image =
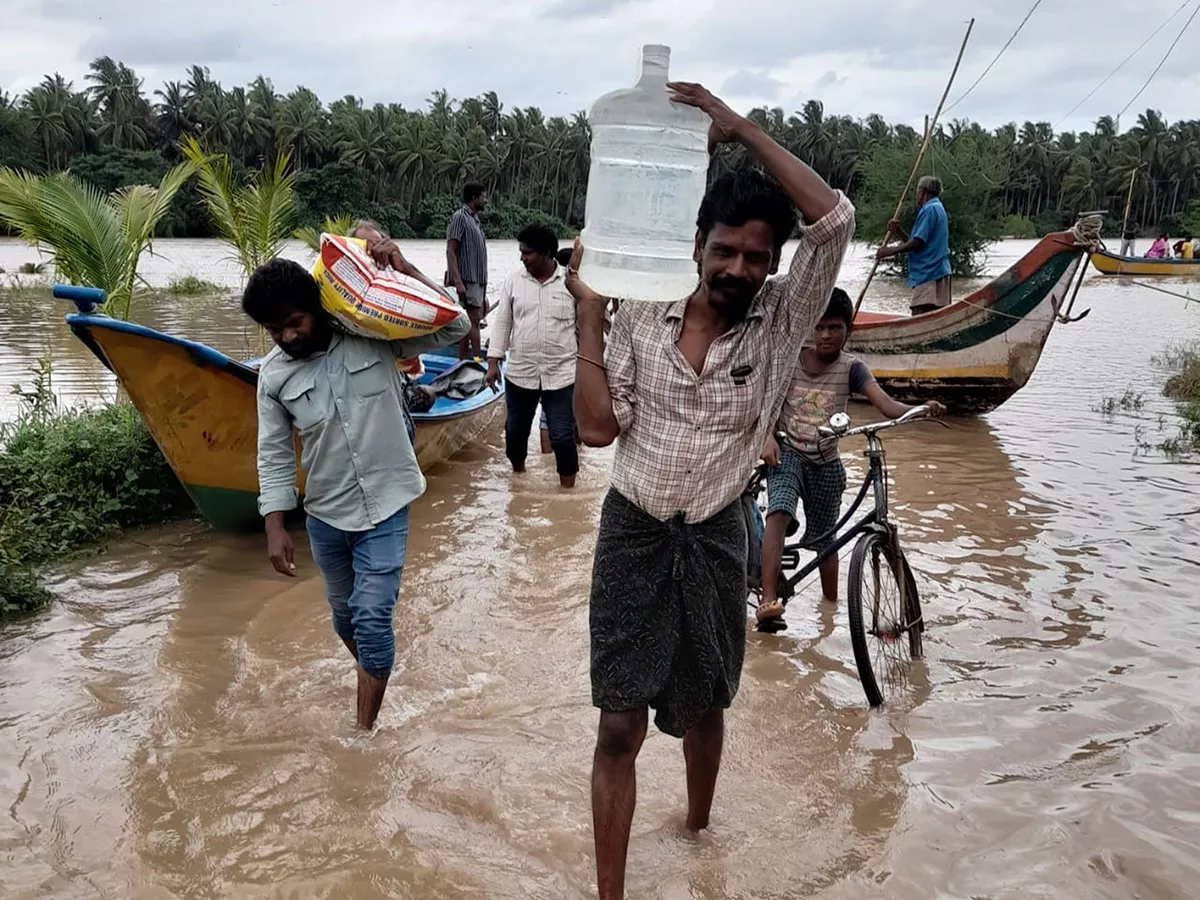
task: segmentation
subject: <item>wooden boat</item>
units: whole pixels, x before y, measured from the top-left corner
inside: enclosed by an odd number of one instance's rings
[[[1033,373],[1055,321],[1069,321],[1062,310],[1086,270],[1082,263],[1090,247],[1072,231],[1048,235],[1004,273],[977,291],[939,310],[915,316],[858,312],[846,349],[864,361],[888,393],[902,402],[917,403],[932,399],[943,402],[953,415],[983,414],[999,406],[1026,384]]]
[[[262,527],[257,508],[256,436],[257,430],[256,389],[258,371],[203,344],[169,335],[141,325],[89,314],[74,314],[65,318],[72,331],[114,374],[141,414],[163,454],[205,518],[219,529],[240,530]],[[439,397],[430,412],[414,413],[417,459],[423,471],[457,452],[492,427],[502,409],[503,387],[498,394],[487,388],[461,402]],[[435,353],[421,356],[426,372],[418,381],[427,383],[459,362],[456,358]],[[299,488],[303,492],[304,474],[298,466]]]
[[[1145,277],[1200,277],[1200,259],[1125,257],[1106,250],[1099,250],[1091,254],[1091,261],[1096,270],[1104,274]]]

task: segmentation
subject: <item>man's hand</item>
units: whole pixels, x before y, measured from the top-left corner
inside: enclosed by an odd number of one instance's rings
[[[773,468],[778,466],[780,462],[780,448],[778,443],[773,434],[768,434],[762,450],[761,457],[764,463],[769,467]]]
[[[901,223],[899,219],[892,218],[887,222],[887,234],[899,234]]]
[[[708,137],[710,155],[719,144],[734,142],[740,138],[742,131],[748,120],[736,113],[722,101],[701,85],[687,82],[668,82],[667,87],[671,94],[670,101],[700,109],[712,119]]]
[[[485,378],[487,384],[494,392],[498,392],[497,386],[501,379],[501,374],[499,364],[499,360],[494,358],[489,358],[487,362],[487,370]]]
[[[366,250],[378,267],[382,268],[395,267],[394,262],[396,258],[400,257],[400,252],[398,247],[391,239],[381,237],[374,239],[367,239]]]
[[[879,247],[875,255],[877,260],[884,260],[894,255],[894,246],[885,245],[880,247]]]
[[[294,545],[290,535],[284,526],[282,514],[271,513],[267,518],[266,531],[268,550],[268,556],[275,570],[280,574],[291,577],[295,577]]]
[[[571,257],[568,264],[565,284],[569,292],[576,301],[577,307],[591,310],[599,307],[601,317],[607,305],[607,299],[598,294],[583,282],[579,276],[579,266],[581,262],[584,250],[579,238],[576,237]]]
[[[946,413],[946,407],[938,401],[934,400],[930,400],[925,404],[928,408],[929,411],[928,416],[931,418],[942,418]]]

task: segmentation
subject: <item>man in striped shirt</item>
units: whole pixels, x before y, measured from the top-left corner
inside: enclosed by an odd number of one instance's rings
[[[745,645],[747,533],[739,499],[767,434],[776,420],[802,345],[826,306],[855,225],[849,201],[750,120],[734,112],[700,85],[672,83],[672,101],[704,110],[712,120],[709,143],[739,143],[772,178],[748,166],[723,176],[710,186],[698,213],[694,255],[700,274],[695,291],[673,303],[624,302],[614,317],[606,349],[603,334],[605,301],[580,281],[574,255],[566,284],[576,299],[580,335],[574,400],[583,442],[597,447],[617,441],[611,488],[604,502],[595,553],[590,604],[592,697],[601,712],[592,773],[592,803],[600,900],[620,900],[636,793],[635,762],[648,729],[648,708],[655,708],[658,729],[682,739],[687,776],[687,830],[707,829],[723,747],[724,713],[738,691]],[[800,242],[785,276],[768,282],[796,225],[796,211],[802,215]]]
[[[482,354],[480,323],[486,312],[486,291],[488,270],[486,242],[479,217],[487,202],[486,189],[478,183],[467,183],[462,192],[463,205],[450,219],[447,230],[447,285],[454,286],[460,302],[466,309],[471,323],[470,333],[459,343],[459,358],[479,358]]]

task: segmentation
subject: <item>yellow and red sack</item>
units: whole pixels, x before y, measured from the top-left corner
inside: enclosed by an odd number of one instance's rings
[[[350,332],[365,337],[386,340],[402,340],[436,332],[456,318],[460,311],[458,305],[444,295],[421,282],[390,269],[379,269],[367,253],[363,240],[322,233],[319,256],[312,273],[321,288],[322,305]]]

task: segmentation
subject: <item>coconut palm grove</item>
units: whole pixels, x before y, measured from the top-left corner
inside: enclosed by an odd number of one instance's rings
[[[396,237],[441,237],[462,183],[470,178],[486,184],[493,198],[484,222],[491,237],[507,237],[532,220],[552,225],[565,234],[582,226],[591,139],[585,113],[548,117],[535,107],[506,106],[494,92],[456,101],[443,90],[432,91],[424,109],[408,109],[396,103],[367,106],[351,95],[327,103],[305,86],[281,95],[264,75],[245,86],[223,87],[204,66],[192,66],[183,78],[150,90],[133,69],[107,56],[93,61],[82,86],[53,73],[22,96],[0,93],[0,166],[40,173],[66,169],[105,192],[140,182],[154,184],[181,158],[181,141],[194,136],[209,153],[227,154],[236,172],[250,172],[284,155],[295,172],[300,224],[315,226],[327,216],[351,214],[376,218]],[[1200,120],[1169,122],[1149,108],[1121,129],[1110,115],[1099,118],[1090,132],[1056,132],[1047,122],[1008,123],[992,130],[962,119],[939,125],[924,168],[945,180],[957,272],[972,271],[976,252],[989,240],[1003,236],[1030,237],[1069,226],[1078,212],[1107,209],[1110,228],[1122,218],[1132,181],[1130,216],[1144,232],[1200,230]],[[819,100],[809,100],[800,110],[756,109],[751,115],[785,146],[809,160],[827,181],[846,190],[859,206],[859,238],[879,239],[922,137],[914,128],[872,115],[862,119],[828,114]],[[157,229],[162,236],[205,236],[214,233],[195,184],[180,190]],[[712,167],[719,173],[731,160],[723,156]]]

